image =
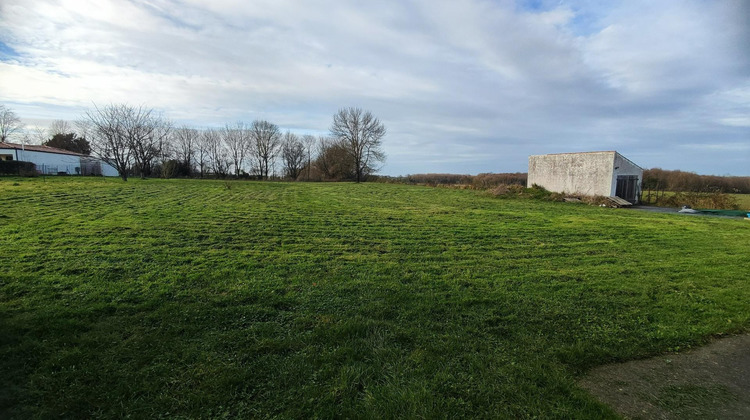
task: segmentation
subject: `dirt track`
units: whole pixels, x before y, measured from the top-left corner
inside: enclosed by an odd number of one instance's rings
[[[579,384],[626,418],[641,419],[750,419],[750,334],[720,339],[706,346],[679,354],[665,355],[649,359],[599,367],[592,370]]]

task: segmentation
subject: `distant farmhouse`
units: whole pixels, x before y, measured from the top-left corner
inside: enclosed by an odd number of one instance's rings
[[[47,175],[92,175],[117,176],[118,174],[115,168],[98,158],[52,147],[36,145],[25,145],[0,142],[0,160],[7,161],[24,161],[34,163],[37,173]]]
[[[615,151],[603,151],[599,152],[567,153],[542,155],[533,155],[529,157],[528,186],[539,185],[550,191],[563,193],[593,196],[618,197],[632,204],[638,203],[643,175],[643,169]]]

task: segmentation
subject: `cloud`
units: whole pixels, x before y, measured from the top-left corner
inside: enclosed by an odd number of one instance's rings
[[[727,171],[748,175],[750,156],[735,153],[733,167],[725,165],[727,148],[709,146],[738,144],[748,139],[750,52],[749,6],[741,0],[721,2],[689,1],[630,1],[614,6],[590,0],[552,1],[389,1],[374,3],[327,1],[154,0],[112,1],[57,0],[5,0],[0,7],[0,41],[11,54],[0,55],[0,100],[28,118],[74,118],[93,103],[126,102],[154,106],[179,122],[203,126],[264,117],[296,132],[325,133],[333,113],[342,106],[359,106],[373,111],[388,126],[386,173],[524,171],[528,154],[586,150],[617,149],[626,155],[642,157],[641,166],[675,167],[702,172]],[[699,155],[681,144],[707,145]]]
[[[746,46],[740,43],[743,22],[737,19],[736,13],[740,3],[735,3],[735,7],[726,7],[729,3],[708,8],[706,2],[628,2],[606,19],[608,25],[587,40],[585,46],[587,61],[592,67],[601,71],[612,85],[637,95],[654,95],[666,92],[688,90],[693,91],[717,89],[726,83],[732,84],[739,78],[745,77],[750,67]],[[716,78],[719,74],[728,78]]]

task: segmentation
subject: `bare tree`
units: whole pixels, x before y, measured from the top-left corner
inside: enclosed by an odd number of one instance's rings
[[[333,180],[351,180],[356,178],[356,174],[354,160],[348,151],[347,146],[343,141],[330,137],[321,136],[317,145],[318,152],[315,164],[324,179]]]
[[[192,174],[195,155],[198,153],[199,145],[198,145],[201,134],[198,130],[185,126],[183,126],[173,132],[172,139],[172,145],[174,149],[176,159],[184,165],[187,170],[189,176]],[[201,176],[203,171],[201,166]]]
[[[84,117],[78,119],[73,122],[79,135],[84,138],[88,138],[91,137],[94,127],[90,120]]]
[[[175,143],[174,135],[175,129],[171,122],[172,121],[168,121],[169,131],[166,136],[161,145],[161,151],[159,155],[154,159],[159,161],[157,163],[163,163],[169,160],[178,160],[178,154],[177,147]]]
[[[134,163],[142,179],[151,175],[154,163],[159,158],[163,158],[166,144],[173,126],[170,122],[155,114],[152,109],[147,109],[142,107],[132,108],[126,128],[133,153]]]
[[[41,144],[45,143],[48,139],[46,130],[42,127],[34,126],[34,127],[26,130],[22,138],[24,144]]]
[[[334,163],[332,159],[329,159],[329,154],[328,152],[331,147],[333,142],[331,138],[323,136],[320,136],[318,140],[317,149],[316,167],[320,172],[324,178],[332,179],[333,167]]]
[[[14,136],[22,131],[24,126],[18,116],[11,110],[4,105],[0,105],[0,142],[7,142]]]
[[[200,177],[203,178],[210,162],[209,159],[210,143],[207,139],[207,130],[206,130],[199,133],[199,137],[196,139],[195,156],[196,162],[198,166]]]
[[[202,136],[202,140],[207,151],[207,157],[210,164],[211,170],[215,176],[224,177],[228,174],[231,163],[228,152],[225,147],[218,130],[209,128],[204,131]]]
[[[152,109],[141,106],[136,107],[125,104],[111,104],[101,108],[94,106],[94,109],[86,112],[84,121],[78,124],[79,128],[90,140],[93,152],[116,169],[123,180],[127,181],[129,171],[132,167],[136,167],[142,178],[150,174],[154,161],[162,156],[165,143],[171,129],[171,124],[160,116],[156,115]]]
[[[235,176],[239,178],[241,169],[244,163],[250,144],[248,127],[242,122],[237,122],[236,124],[232,125],[227,124],[221,131],[222,139],[228,151],[234,167]]]
[[[63,135],[73,133],[72,127],[67,121],[63,120],[54,120],[50,125],[47,132],[48,136],[51,138],[57,135]]]
[[[312,149],[315,145],[316,139],[313,135],[307,134],[302,136],[302,142],[304,142],[307,161],[306,168],[306,180],[309,181],[310,177],[311,163]]]
[[[376,170],[374,164],[385,161],[385,154],[381,149],[382,139],[386,133],[385,126],[368,111],[364,111],[359,108],[350,107],[341,109],[333,116],[333,121],[330,131],[333,137],[339,140],[354,161],[356,174],[356,182],[360,182],[369,174]]]
[[[92,151],[104,161],[114,167],[123,181],[127,181],[129,170],[133,160],[130,144],[126,127],[126,122],[132,114],[132,107],[125,105],[116,105],[112,104],[99,108],[95,106],[93,110],[86,111],[82,120],[78,122],[79,129],[90,139]]]
[[[297,135],[288,131],[283,136],[281,155],[284,165],[285,175],[295,181],[301,172],[306,157],[304,145]]]
[[[263,179],[267,179],[269,175],[269,170],[275,159],[279,151],[281,141],[281,137],[279,129],[276,125],[264,120],[254,120],[250,128],[250,133],[252,141],[252,148],[251,152],[255,160],[257,173]]]

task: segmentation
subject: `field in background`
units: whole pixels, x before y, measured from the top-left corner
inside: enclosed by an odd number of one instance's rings
[[[308,184],[165,180],[128,181],[78,178],[18,179],[0,179],[0,417],[270,417],[531,417],[600,418],[614,415],[574,385],[584,370],[608,362],[637,358],[700,344],[710,336],[745,331],[750,327],[750,224],[743,220],[687,217],[521,199],[499,199],[482,192],[382,184]]]
[[[750,211],[750,194],[730,194],[737,202],[740,208],[741,209]]]
[[[658,194],[652,191],[650,195],[647,191],[642,194],[642,204],[666,207],[679,208],[685,204],[697,209],[749,210],[750,212],[750,194],[701,193],[689,192],[660,191]]]

